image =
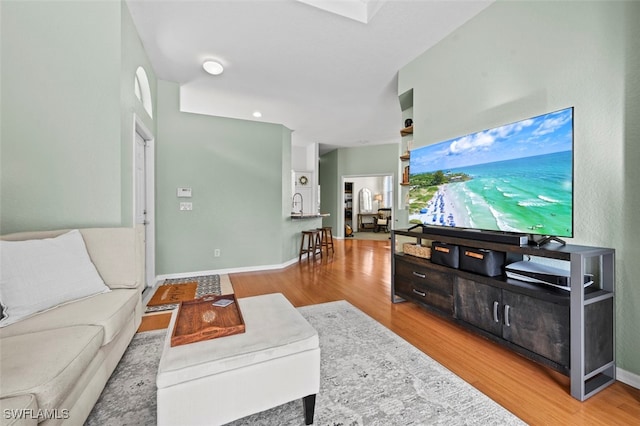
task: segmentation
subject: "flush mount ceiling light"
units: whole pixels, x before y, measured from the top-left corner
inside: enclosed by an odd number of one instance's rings
[[[262,117],[262,113],[260,111],[256,111],[252,113],[253,117],[258,118]]]
[[[223,73],[224,70],[223,65],[216,61],[208,60],[203,63],[203,67],[206,72],[212,75],[219,75]]]

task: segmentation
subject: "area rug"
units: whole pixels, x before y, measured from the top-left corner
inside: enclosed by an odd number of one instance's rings
[[[317,398],[314,424],[319,425],[518,425],[525,424],[511,413],[413,346],[347,302],[340,301],[299,308],[300,313],[318,330],[321,352],[321,387]],[[154,425],[156,421],[156,396],[155,379],[166,329],[136,335],[87,420],[87,425]],[[302,402],[298,400],[236,421],[231,425],[304,425]]]
[[[167,284],[159,286],[151,299],[147,302],[147,306],[152,307],[161,305],[174,304],[184,301],[194,300],[198,284],[197,282],[187,282],[189,283],[177,284]]]
[[[212,294],[217,295],[221,294],[220,275],[205,275],[201,276],[175,279],[167,279],[157,288],[151,300],[160,294],[160,298],[165,292],[165,286],[179,287],[181,285],[189,285],[195,282],[197,285],[194,296],[189,299],[181,299],[178,301],[153,306],[147,305],[145,313],[160,312],[174,309],[178,306],[179,301],[190,300]]]

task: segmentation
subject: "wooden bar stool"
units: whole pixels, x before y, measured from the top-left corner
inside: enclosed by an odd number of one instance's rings
[[[308,230],[306,231],[302,231],[302,235],[299,256],[299,261],[301,261],[302,255],[307,253],[307,258],[312,255],[315,259],[315,255],[319,254],[322,259],[322,249],[321,232],[318,230]],[[306,246],[305,243],[305,238],[306,240]]]
[[[332,227],[328,226],[324,226],[316,229],[321,233],[320,237],[321,245],[321,251],[323,246],[326,248],[327,256],[329,253],[329,248],[333,254],[335,252],[332,231]]]

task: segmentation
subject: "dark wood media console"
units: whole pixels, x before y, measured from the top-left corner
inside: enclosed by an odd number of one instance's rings
[[[419,231],[393,230],[391,239],[395,247],[392,259],[391,298],[394,303],[406,300],[416,303],[420,306],[537,362],[555,369],[570,377],[572,397],[583,401],[615,381],[614,282],[615,253],[614,249],[550,243],[542,247],[514,245],[424,233]],[[569,291],[542,284],[530,283],[501,276],[489,277],[432,263],[430,260],[402,253],[402,242],[416,242],[423,245],[430,245],[431,241],[506,252],[507,264],[530,257],[569,261],[571,283],[582,283],[586,272],[594,275],[594,283],[587,287],[575,286]]]

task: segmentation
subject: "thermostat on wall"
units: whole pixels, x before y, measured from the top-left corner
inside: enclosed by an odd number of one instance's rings
[[[187,198],[192,197],[192,189],[190,188],[177,188],[177,197],[183,198]]]

